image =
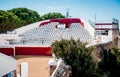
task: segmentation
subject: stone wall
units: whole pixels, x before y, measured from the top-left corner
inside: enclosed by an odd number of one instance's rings
[[[119,37],[115,37],[113,41],[105,43],[103,43],[95,45],[96,48],[95,49],[93,52],[96,56],[97,55],[96,57],[100,59],[101,58],[103,57],[103,49],[108,50],[109,50],[114,47],[116,47],[120,48],[120,38]]]

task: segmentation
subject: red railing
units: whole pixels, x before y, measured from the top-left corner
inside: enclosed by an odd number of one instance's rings
[[[41,23],[40,26],[44,26],[44,25],[49,23],[52,22],[59,22],[59,24],[66,24],[66,28],[69,28],[71,23],[80,23],[84,28],[84,23],[80,20],[82,19],[76,18],[56,18],[52,19],[50,21],[46,21]]]

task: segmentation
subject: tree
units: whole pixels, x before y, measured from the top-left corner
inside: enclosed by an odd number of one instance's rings
[[[93,59],[91,52],[93,48],[94,47],[86,47],[87,44],[85,43],[80,42],[80,40],[77,40],[77,41],[73,39],[68,40],[64,39],[59,40],[61,41],[56,41],[51,45],[52,51],[56,56],[58,58],[62,58],[66,63],[67,64],[71,66],[72,68],[72,76],[75,77],[98,77],[100,76],[97,72],[96,64],[94,60]]]
[[[8,12],[12,12],[13,13],[17,16],[19,17],[17,18],[19,18],[23,21],[24,21],[25,26],[27,24],[28,24],[39,21],[40,15],[35,11],[25,8],[13,8],[15,9],[8,10]]]
[[[22,21],[15,15],[13,13],[0,10],[0,33],[6,33],[7,31],[11,31],[16,28],[22,25]]]
[[[0,33],[6,33],[7,31],[11,31],[15,29],[16,28],[23,27],[21,26],[27,25],[31,23],[33,23],[41,20],[45,20],[53,18],[65,18],[65,16],[64,16],[60,13],[49,13],[44,15],[40,17],[40,16],[36,11],[25,8],[13,8],[13,9],[5,11],[1,10],[0,11]]]
[[[120,49],[116,48],[113,48],[108,50],[103,48],[102,50],[103,54],[103,57],[100,63],[99,64],[99,68],[104,72],[105,72],[108,77],[120,77],[120,50],[119,52]]]
[[[64,17],[61,13],[57,13],[53,12],[54,13],[49,13],[45,14],[39,18],[41,19],[39,20],[45,20],[55,18],[65,18],[65,15]]]

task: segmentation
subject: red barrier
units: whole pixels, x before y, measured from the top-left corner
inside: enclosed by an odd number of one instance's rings
[[[51,50],[51,48],[49,47],[15,47],[16,55],[42,55],[51,56],[52,55]]]
[[[0,52],[9,56],[14,56],[14,48],[0,48]]]

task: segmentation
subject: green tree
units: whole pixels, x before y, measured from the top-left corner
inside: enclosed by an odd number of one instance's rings
[[[96,63],[93,59],[93,57],[91,53],[91,52],[93,49],[93,47],[86,47],[87,44],[85,43],[80,42],[80,40],[74,41],[76,40],[70,39],[71,40],[61,39],[60,41],[56,41],[51,45],[52,51],[56,56],[58,58],[62,58],[66,63],[72,67],[72,76],[75,77],[98,77],[101,75],[97,73],[98,69],[97,71]]]
[[[27,24],[28,24],[39,21],[40,15],[35,11],[25,8],[15,8],[7,11],[14,13],[17,17],[18,15],[18,19],[19,18],[23,21],[24,21],[25,26]]]
[[[116,48],[113,48],[108,50],[103,48],[102,50],[103,54],[103,57],[100,63],[99,62],[99,67],[102,71],[106,73],[107,77],[120,77],[120,50],[119,52],[120,49]]]
[[[6,33],[7,31],[11,31],[16,28],[22,25],[22,21],[20,21],[20,19],[15,15],[13,13],[0,10],[0,33]]]
[[[45,14],[39,18],[41,19],[39,20],[45,20],[55,18],[65,18],[65,15],[64,17],[61,13],[57,13],[53,12],[54,13],[49,13]]]

